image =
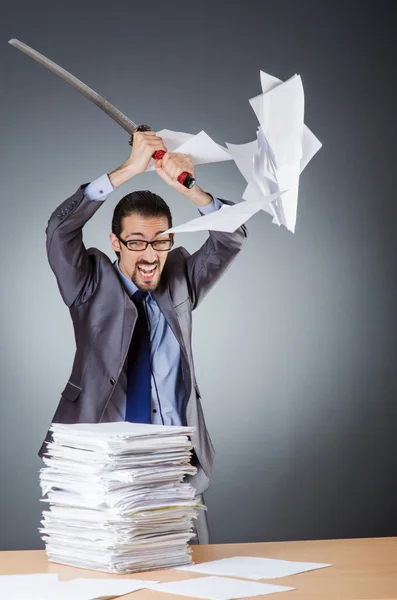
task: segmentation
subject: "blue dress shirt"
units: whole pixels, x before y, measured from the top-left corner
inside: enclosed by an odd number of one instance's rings
[[[165,318],[151,294],[149,293],[145,301],[149,324],[151,344],[151,420],[152,424],[177,425],[185,425],[185,390],[182,378],[181,367],[180,346]],[[86,186],[84,194],[90,201],[104,201],[114,190],[107,173],[100,177]],[[127,293],[130,297],[139,288],[120,271],[119,260],[115,260],[114,266]],[[201,214],[207,214],[221,208],[223,204],[215,197],[210,205],[198,208]]]

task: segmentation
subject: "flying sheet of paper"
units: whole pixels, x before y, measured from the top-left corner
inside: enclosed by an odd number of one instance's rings
[[[304,97],[301,79],[297,74],[285,82],[261,71],[262,94],[249,100],[259,122],[256,141],[240,145],[226,144],[234,159],[237,166],[248,184],[243,196],[243,200],[256,200],[281,190],[286,191],[278,203],[262,208],[273,216],[273,223],[285,226],[291,233],[295,231],[298,201],[299,180],[300,174],[322,145],[316,137],[303,123],[304,111]]]
[[[257,580],[278,578],[332,566],[331,564],[289,561],[274,559],[254,557],[233,557],[179,568],[177,570],[217,575],[240,577]]]
[[[186,223],[169,229],[165,233],[190,232],[205,230],[210,230],[228,232],[233,232],[250,218],[255,213],[264,208],[264,205],[268,206],[277,200],[283,192],[279,192],[264,198],[257,200],[240,202],[231,206],[229,205],[224,205],[217,211],[204,215]]]
[[[166,147],[169,152],[176,152],[190,155],[194,165],[212,163],[233,160],[233,158],[227,149],[216,143],[209,135],[202,131],[195,135],[163,129],[157,133],[163,140]],[[151,163],[146,170],[151,171],[155,170],[155,166]]]
[[[100,579],[80,578],[61,582],[56,574],[28,574],[26,575],[12,575],[0,576],[0,598],[16,600],[84,600],[111,599],[126,595],[132,592],[151,587],[160,582],[131,579]]]
[[[151,588],[152,590],[174,594],[183,595],[196,598],[203,598],[211,600],[230,600],[265,595],[293,590],[294,588],[269,584],[244,581],[236,579],[216,577],[205,577],[175,582],[171,582],[153,586]]]
[[[304,123],[303,127],[302,150],[302,157],[300,167],[300,172],[302,172],[309,162],[320,149],[322,147],[322,143],[318,139]],[[281,80],[271,75],[261,71],[260,74],[262,93],[265,94],[278,85],[282,83]]]
[[[296,225],[300,174],[320,148],[322,144],[304,123],[304,93],[300,75],[295,75],[285,82],[261,71],[262,94],[250,99],[250,103],[259,121],[256,141],[238,145],[227,143],[227,150],[214,142],[204,131],[196,136],[164,130],[159,133],[166,142],[167,147],[172,151],[184,152],[192,155],[195,164],[232,159],[248,183],[242,198],[250,204],[239,203],[234,213],[224,209],[193,220],[168,230],[167,233],[176,232],[189,232],[203,230],[233,231],[261,209],[271,215],[275,224],[285,227],[293,233]]]

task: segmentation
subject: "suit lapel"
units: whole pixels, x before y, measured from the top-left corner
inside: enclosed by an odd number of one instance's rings
[[[191,380],[188,356],[183,337],[179,321],[170,296],[168,285],[163,281],[159,286],[152,294],[167,322],[174,334],[179,344],[181,351],[181,359],[182,375],[186,390],[186,402],[189,398],[191,393]]]
[[[168,285],[163,281],[159,286],[152,294],[154,298],[176,338],[187,359],[187,355],[180,325],[170,295]]]
[[[122,358],[127,355],[128,350],[131,342],[133,329],[137,318],[137,310],[135,305],[128,295],[128,294],[120,282],[124,296],[124,321],[122,331],[121,354]]]

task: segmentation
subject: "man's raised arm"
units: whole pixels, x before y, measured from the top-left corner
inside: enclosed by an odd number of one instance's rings
[[[83,227],[99,208],[108,195],[115,189],[146,169],[154,152],[159,149],[167,151],[162,141],[155,133],[156,132],[137,132],[134,137],[134,142],[130,156],[122,165],[112,172],[87,185],[82,185],[71,197],[66,200],[54,211],[49,220],[46,232],[47,239],[46,244],[49,263],[56,277],[62,298],[68,307],[83,303],[93,292],[95,288],[94,268],[83,242]]]
[[[233,233],[210,231],[209,236],[201,248],[191,255],[183,248],[179,248],[186,261],[187,275],[190,287],[190,294],[193,310],[198,305],[211,288],[229,267],[243,246],[247,236],[247,228],[243,225]],[[213,198],[196,185],[190,189],[185,188],[177,181],[177,177],[181,170],[194,174],[194,167],[190,158],[186,155],[172,154],[165,155],[162,161],[157,161],[156,166],[158,173],[163,180],[193,202],[202,214],[220,209],[223,204],[234,204],[229,201]]]

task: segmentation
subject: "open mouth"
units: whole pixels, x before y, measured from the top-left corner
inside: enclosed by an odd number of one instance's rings
[[[140,265],[137,267],[141,277],[145,282],[153,280],[154,277],[156,273],[157,267],[157,265],[149,266],[144,265]]]

